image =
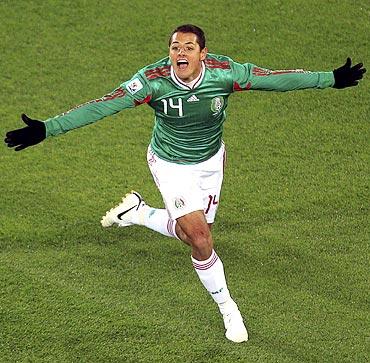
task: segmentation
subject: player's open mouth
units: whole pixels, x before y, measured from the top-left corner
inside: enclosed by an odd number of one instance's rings
[[[177,65],[180,70],[182,70],[186,69],[188,65],[188,61],[184,59],[181,59],[177,61]]]

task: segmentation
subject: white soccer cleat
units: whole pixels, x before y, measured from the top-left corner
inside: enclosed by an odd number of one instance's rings
[[[243,321],[240,311],[237,309],[227,314],[223,315],[223,318],[226,331],[225,335],[228,340],[238,343],[240,343],[248,340],[248,333]]]
[[[138,224],[140,217],[140,213],[145,205],[145,203],[142,198],[140,194],[135,191],[131,191],[122,198],[122,202],[117,206],[108,211],[101,219],[101,223],[103,227],[109,227],[115,224],[121,227],[129,226],[134,224]]]

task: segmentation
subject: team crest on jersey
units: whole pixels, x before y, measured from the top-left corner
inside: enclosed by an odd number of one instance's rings
[[[174,199],[174,204],[177,209],[181,209],[185,206],[185,202],[183,198],[182,197],[178,197]]]
[[[217,96],[218,97],[214,97],[211,102],[211,111],[215,114],[219,114],[222,109],[224,105],[224,101],[223,97]]]
[[[143,87],[142,83],[141,82],[138,78],[136,78],[129,83],[128,83],[126,87],[127,89],[132,95],[136,93],[142,89]]]

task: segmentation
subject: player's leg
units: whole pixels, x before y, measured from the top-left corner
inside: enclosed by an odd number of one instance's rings
[[[179,238],[191,246],[192,252],[191,257],[194,268],[201,282],[218,306],[223,318],[226,331],[226,337],[233,342],[242,342],[248,340],[248,334],[238,307],[230,295],[225,276],[223,264],[213,247],[213,240],[211,232],[212,223],[208,225],[203,211],[195,211],[177,219],[176,232]]]
[[[162,209],[153,208],[147,205],[139,193],[133,191],[125,196],[120,204],[106,213],[106,215],[102,218],[101,223],[104,227],[108,227],[115,225],[122,227],[133,225],[142,225],[157,232],[169,237],[173,237],[177,238],[175,230],[176,220],[170,216],[167,210],[162,208]],[[159,178],[164,179],[168,176],[170,177],[175,174],[173,168],[176,168],[176,164],[166,162],[158,158],[154,155],[149,146],[147,156],[147,161],[157,186],[159,189]],[[165,182],[171,186],[171,178]]]
[[[192,257],[199,260],[204,260],[208,259],[211,255],[213,248],[213,241],[210,229],[205,218],[203,210],[195,211],[178,218],[177,220],[176,231],[177,236],[184,242],[191,246],[192,252]]]
[[[175,236],[191,246],[192,250],[192,260],[195,270],[204,286],[218,305],[223,317],[226,330],[226,337],[235,342],[247,341],[248,337],[241,315],[235,303],[231,298],[228,290],[222,263],[213,248],[213,242],[211,232],[211,227],[217,210],[223,175],[223,149],[208,161],[197,165],[197,167],[179,165],[162,161],[149,153],[148,163],[154,179],[161,193],[166,206],[166,210],[153,209],[145,205],[140,195],[134,192],[128,195],[120,205],[103,217],[102,223],[108,221],[111,226],[108,216],[113,216],[116,224],[124,226],[134,224],[142,224],[161,233],[171,236]],[[207,177],[202,179],[202,169]]]
[[[153,208],[147,205],[140,194],[136,191],[132,191],[123,198],[121,203],[107,212],[105,216],[102,217],[101,223],[103,227],[109,227],[115,225],[119,227],[124,227],[132,225],[142,225],[166,236],[172,237],[176,237],[175,230],[176,221],[170,217],[166,209],[161,209]]]
[[[195,173],[199,181],[198,185],[201,192],[203,203],[203,210],[196,211],[177,218],[176,231],[177,236],[182,240],[191,245],[192,251],[192,262],[195,270],[200,280],[213,299],[218,305],[220,311],[223,317],[227,338],[235,342],[240,342],[248,340],[248,334],[243,321],[242,317],[236,304],[230,295],[226,281],[223,264],[213,247],[213,240],[211,230],[218,209],[224,170],[225,154],[224,146],[216,155],[207,161],[199,164],[195,166]]]
[[[230,295],[227,285],[222,261],[217,255],[214,249],[212,249],[210,257],[204,260],[197,259],[192,256],[192,262],[195,270],[200,280],[213,299],[218,305],[219,310],[222,315],[226,331],[225,334],[228,339],[234,342],[243,342],[248,340],[248,333],[242,317],[237,305]],[[204,243],[203,237],[201,237],[200,242],[195,243],[196,247],[192,246],[192,251],[206,255],[211,243]],[[187,236],[189,242],[194,244],[194,238],[193,240]],[[204,252],[198,252],[204,250]]]

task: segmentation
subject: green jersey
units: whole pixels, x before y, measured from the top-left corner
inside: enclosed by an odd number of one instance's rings
[[[140,70],[129,80],[123,83],[111,93],[102,97],[79,106],[65,113],[49,119],[45,121],[47,136],[54,136],[91,123],[120,111],[146,103],[154,110],[155,117],[151,145],[152,150],[161,158],[168,161],[187,164],[203,162],[212,156],[219,150],[222,140],[223,124],[225,120],[228,98],[233,92],[254,90],[277,91],[286,91],[311,88],[317,88],[321,89],[333,86],[334,82],[333,72],[308,72],[301,70],[285,70],[273,71],[255,66],[249,63],[240,64],[225,56],[208,54],[202,65],[202,70],[198,78],[190,84],[183,83],[176,75],[171,66],[169,56]]]

